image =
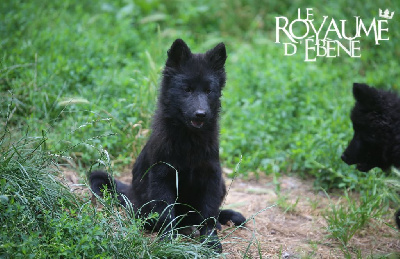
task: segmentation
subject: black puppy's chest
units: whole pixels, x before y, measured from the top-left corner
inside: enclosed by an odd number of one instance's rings
[[[188,204],[197,207],[198,200],[207,192],[214,192],[218,193],[220,190],[216,190],[213,183],[220,181],[220,172],[208,164],[202,164],[202,166],[195,166],[191,168],[183,169],[178,173],[178,202]]]
[[[194,188],[192,189],[200,188],[207,183],[210,178],[215,178],[218,173],[218,169],[213,165],[219,162],[214,163],[211,161],[194,161],[196,160],[190,162],[186,167],[178,166],[177,170],[178,172],[179,186],[182,185],[182,188]]]

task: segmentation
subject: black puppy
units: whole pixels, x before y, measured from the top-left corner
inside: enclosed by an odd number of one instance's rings
[[[222,42],[214,48],[203,54],[193,54],[183,40],[177,39],[171,46],[163,73],[157,109],[153,118],[152,131],[150,138],[137,159],[132,172],[132,185],[126,185],[118,181],[114,182],[117,192],[126,196],[132,203],[134,208],[142,218],[153,212],[157,212],[160,216],[157,222],[151,222],[148,228],[152,230],[167,232],[175,227],[200,226],[200,233],[203,237],[208,236],[208,245],[213,246],[218,252],[222,252],[222,247],[218,239],[215,228],[220,228],[220,223],[225,224],[230,220],[236,225],[244,224],[245,219],[240,213],[230,210],[219,210],[227,189],[222,176],[219,155],[219,117],[221,92],[226,82],[225,63],[227,57],[225,46]],[[110,189],[113,180],[106,173],[98,171],[90,174],[91,189],[100,195],[104,184]],[[119,195],[120,200],[123,205],[125,200]]]
[[[359,171],[366,172],[375,167],[381,168],[383,170],[388,170],[392,165],[400,169],[400,99],[396,93],[376,89],[364,84],[353,83],[353,94],[356,101],[355,105],[351,113],[351,119],[353,124],[354,134],[353,138],[344,152],[341,157],[343,161],[349,165],[356,164]],[[400,210],[396,214],[396,222],[400,229]]]

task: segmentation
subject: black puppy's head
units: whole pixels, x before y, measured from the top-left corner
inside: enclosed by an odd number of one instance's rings
[[[390,113],[390,93],[372,88],[365,84],[353,83],[353,94],[356,101],[355,105],[351,113],[351,120],[353,125],[354,133],[353,138],[344,152],[341,157],[343,161],[349,165],[356,164],[358,170],[366,172],[375,167],[379,167],[383,170],[387,170],[391,165],[391,154],[393,138],[392,127],[392,123]]]
[[[226,81],[226,75],[224,66],[227,57],[226,52],[225,45],[220,43],[210,50],[205,53],[197,54],[192,53],[189,48],[183,40],[177,38],[174,42],[168,52],[168,56],[163,73],[161,92],[159,98],[159,108],[162,109],[162,115],[193,130],[202,130],[215,127],[221,105],[220,101],[221,93]]]

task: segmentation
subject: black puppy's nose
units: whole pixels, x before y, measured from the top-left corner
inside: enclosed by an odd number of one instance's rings
[[[198,118],[202,118],[206,117],[206,112],[203,110],[198,110],[195,112],[195,116]]]
[[[347,158],[344,152],[341,156],[342,162],[343,160],[346,164],[347,162],[346,163],[347,159]]]

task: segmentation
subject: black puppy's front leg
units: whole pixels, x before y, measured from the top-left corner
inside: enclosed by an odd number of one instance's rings
[[[218,224],[218,217],[219,209],[221,202],[220,184],[221,178],[216,176],[215,178],[209,180],[205,186],[203,195],[201,197],[203,198],[199,201],[200,206],[199,210],[203,219],[202,227],[200,229],[200,235],[207,241],[207,245],[213,248],[220,253],[222,252],[222,246],[218,238],[216,228]]]
[[[214,249],[216,252],[221,253],[222,253],[222,246],[217,234],[217,231],[215,227],[205,226],[204,227],[200,229],[200,234],[203,238],[203,241],[206,241],[208,246]]]
[[[150,212],[157,213],[159,216],[157,220],[151,223],[152,230],[158,231],[160,236],[168,236],[171,234],[177,223],[176,215],[174,205],[176,201],[176,188],[173,180],[169,177],[168,170],[162,167],[157,167],[157,171],[149,172],[150,177],[147,180],[148,203],[144,205],[145,211]]]

